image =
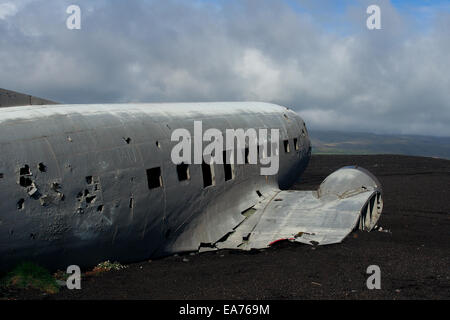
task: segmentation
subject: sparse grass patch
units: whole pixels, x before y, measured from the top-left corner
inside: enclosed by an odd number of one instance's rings
[[[65,281],[69,278],[70,274],[66,273],[66,272],[61,270],[57,270],[53,275],[53,276],[56,280]]]
[[[54,294],[59,292],[59,287],[55,279],[48,270],[44,268],[33,263],[25,262],[20,264],[16,267],[3,278],[0,282],[0,286],[7,288],[17,288],[21,289],[32,288],[37,289],[50,294]]]
[[[121,270],[126,268],[127,267],[123,265],[118,262],[113,262],[113,263],[108,260],[109,261],[102,262],[97,265],[94,269],[94,270],[97,269],[105,271],[117,270],[115,271]]]
[[[121,270],[127,268],[127,267],[123,265],[118,262],[110,262],[109,260],[104,262],[99,263],[96,267],[94,267],[92,271],[89,271],[85,273],[85,275],[90,276],[98,274],[104,272]]]

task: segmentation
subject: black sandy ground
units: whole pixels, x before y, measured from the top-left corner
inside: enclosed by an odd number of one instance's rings
[[[124,270],[105,273],[82,279],[82,290],[63,289],[59,294],[51,296],[28,290],[2,292],[6,298],[32,299],[277,299],[450,299],[450,274],[449,269],[450,247],[450,161],[438,159],[387,155],[365,156],[352,156],[318,155],[313,157],[307,171],[293,189],[310,190],[317,187],[326,176],[342,166],[354,164],[367,168],[378,177],[384,188],[385,207],[378,224],[391,232],[354,232],[340,244],[314,248],[308,245],[284,243],[268,249],[250,252],[224,251],[170,257],[130,265]],[[381,290],[368,290],[366,286],[366,268],[371,265],[378,265],[381,270]]]

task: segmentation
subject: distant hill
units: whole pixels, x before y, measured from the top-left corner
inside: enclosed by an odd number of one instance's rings
[[[310,130],[309,132],[312,143],[312,152],[316,154],[397,154],[421,156],[434,157],[450,159],[450,137],[438,137],[407,135],[381,135],[369,133],[346,132],[332,131],[320,131]]]

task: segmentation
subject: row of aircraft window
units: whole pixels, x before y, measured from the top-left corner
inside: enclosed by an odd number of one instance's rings
[[[163,181],[160,167],[156,167],[147,170],[147,174],[148,188],[153,189],[163,187]],[[204,188],[213,185],[213,167],[209,164],[202,162],[202,169]],[[188,164],[180,163],[182,164],[177,165],[176,168],[179,181],[183,181],[190,180],[190,173]],[[226,163],[226,151],[223,151],[223,157],[224,161],[223,162],[225,177],[225,181],[234,179],[233,165]],[[289,140],[284,140],[283,143],[285,153],[291,153]],[[298,151],[299,147],[298,139],[294,137],[293,142],[295,150]],[[245,150],[245,164],[249,164],[248,157],[249,153],[249,149],[247,147]]]

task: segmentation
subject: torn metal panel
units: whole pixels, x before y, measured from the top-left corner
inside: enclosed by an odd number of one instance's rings
[[[353,167],[346,167],[335,172],[326,178],[317,191],[283,191],[273,192],[271,196],[263,200],[253,208],[257,210],[241,224],[236,229],[226,240],[217,244],[217,248],[238,249],[250,250],[264,248],[279,240],[290,240],[307,244],[320,245],[339,243],[353,230],[357,227],[361,229],[370,231],[376,223],[381,213],[382,207],[382,192],[378,181],[364,169]]]
[[[249,240],[246,246],[252,248],[258,248],[265,247],[274,242],[281,239],[294,239],[300,243],[323,245],[341,242],[355,227],[359,220],[361,209],[370,196],[369,192],[359,194],[350,198],[327,201],[322,201],[316,197],[313,192],[304,192],[296,191],[292,192],[282,191],[267,205],[261,218],[249,237]]]

